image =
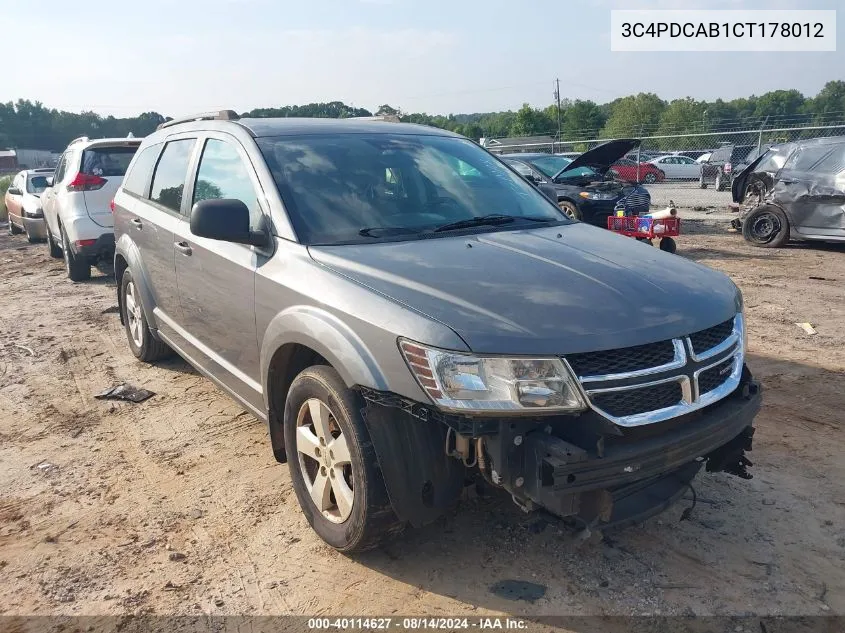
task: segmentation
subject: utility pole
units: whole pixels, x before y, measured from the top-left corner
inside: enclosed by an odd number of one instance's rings
[[[557,131],[558,151],[560,151],[561,137],[561,108],[560,85],[559,78],[556,78],[555,83],[555,87],[554,96],[556,100],[557,110]]]
[[[762,139],[763,131],[769,119],[769,115],[767,115],[762,124],[760,128],[758,138],[757,155],[759,156],[761,150],[762,144]]]

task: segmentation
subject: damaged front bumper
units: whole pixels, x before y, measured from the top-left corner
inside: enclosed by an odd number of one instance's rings
[[[746,451],[751,451],[753,420],[761,406],[761,388],[745,369],[740,385],[732,394],[703,409],[659,423],[622,429],[593,411],[577,416],[556,416],[532,418],[476,418],[445,415],[426,406],[389,394],[362,389],[367,404],[365,415],[391,500],[399,516],[417,526],[430,521],[454,500],[466,473],[464,466],[449,454],[448,435],[458,434],[476,448],[475,458],[483,475],[495,485],[505,489],[522,508],[529,511],[542,508],[558,516],[572,518],[584,524],[604,527],[642,520],[667,508],[681,497],[703,465],[710,472],[724,471],[748,479]]]

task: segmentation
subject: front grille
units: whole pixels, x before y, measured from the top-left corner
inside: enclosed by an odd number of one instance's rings
[[[674,346],[672,340],[667,340],[656,343],[604,351],[597,352],[573,354],[565,356],[576,375],[580,377],[612,374],[643,370],[671,363],[675,358]]]
[[[733,364],[733,358],[730,358],[720,364],[701,373],[698,380],[699,394],[702,395],[717,388],[725,382],[730,375]]]
[[[675,381],[656,385],[621,391],[595,393],[590,397],[595,406],[614,417],[623,417],[657,410],[678,404],[682,399],[682,389],[679,383]]]
[[[689,336],[693,349],[696,354],[700,354],[720,344],[731,335],[734,325],[733,318],[713,327],[694,333]]]

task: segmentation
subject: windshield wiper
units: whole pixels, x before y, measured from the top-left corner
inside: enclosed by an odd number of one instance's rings
[[[405,234],[415,234],[420,231],[406,227],[394,227],[386,226],[384,227],[371,227],[363,228],[358,231],[358,234],[364,237],[370,237],[374,238]]]
[[[499,214],[487,214],[489,215],[480,216],[445,224],[437,227],[433,231],[438,232],[489,225],[491,226],[512,223],[517,218],[510,216]]]

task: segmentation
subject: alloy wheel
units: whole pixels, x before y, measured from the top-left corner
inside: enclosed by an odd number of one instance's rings
[[[133,342],[140,349],[143,344],[143,322],[140,302],[137,295],[134,281],[129,281],[126,287],[126,293],[124,298],[126,309],[126,316],[130,334]]]
[[[300,469],[311,500],[325,518],[334,523],[343,523],[348,519],[352,511],[354,500],[354,484],[349,446],[346,437],[342,432],[333,413],[325,403],[318,399],[310,398],[302,406],[297,414],[296,447]]]

